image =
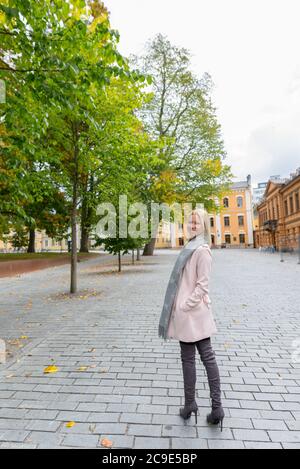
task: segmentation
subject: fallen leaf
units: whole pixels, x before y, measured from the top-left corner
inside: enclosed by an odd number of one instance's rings
[[[67,423],[64,425],[68,428],[70,428],[74,427],[75,423],[74,421],[71,421]]]
[[[113,442],[110,440],[106,438],[104,438],[101,440],[101,444],[104,448],[105,447],[109,448],[113,446]]]
[[[29,339],[27,338],[29,337],[24,335],[19,338],[21,339]]]
[[[108,369],[102,368],[100,371],[100,373],[107,373],[108,371]]]
[[[90,367],[86,366],[82,366],[78,368],[77,371],[85,371]]]
[[[50,365],[52,366],[49,366],[44,369],[44,373],[47,374],[55,373],[59,370],[58,369],[55,365]]]

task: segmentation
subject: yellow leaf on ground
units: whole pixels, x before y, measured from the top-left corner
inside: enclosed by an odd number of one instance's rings
[[[24,335],[19,338],[21,339],[29,339],[27,338],[29,337]]]
[[[70,428],[74,427],[75,423],[74,421],[69,421],[71,422],[66,423],[66,425],[64,425],[68,428]]]
[[[106,438],[104,438],[101,440],[101,444],[104,448],[105,447],[109,448],[113,446],[113,442],[110,440]]]
[[[55,373],[59,370],[58,369],[55,365],[50,365],[52,366],[49,366],[44,369],[44,373],[46,374]]]
[[[88,366],[82,366],[78,368],[78,371],[86,371],[88,368]]]

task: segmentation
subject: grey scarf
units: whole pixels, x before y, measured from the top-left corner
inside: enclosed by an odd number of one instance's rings
[[[172,271],[167,288],[165,296],[164,303],[159,323],[158,333],[159,337],[162,337],[165,341],[167,338],[167,333],[168,327],[173,305],[180,282],[182,272],[185,266],[187,261],[191,256],[196,249],[202,245],[207,244],[204,236],[201,234],[188,241],[186,244],[178,256],[178,257]]]

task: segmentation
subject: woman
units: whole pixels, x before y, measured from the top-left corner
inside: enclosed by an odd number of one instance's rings
[[[208,286],[211,269],[212,257],[210,247],[210,222],[207,212],[203,209],[196,209],[189,215],[187,230],[188,242],[180,253],[173,269],[166,292],[164,304],[159,325],[159,336],[164,338],[177,339],[180,343],[184,385],[185,405],[180,410],[180,416],[186,421],[194,412],[196,425],[197,422],[198,407],[195,398],[196,374],[195,352],[196,348],[206,370],[209,385],[212,404],[212,411],[207,417],[207,423],[214,425],[221,424],[221,432],[223,427],[224,412],[221,401],[220,376],[214,352],[211,345],[211,335],[217,331],[211,310]]]

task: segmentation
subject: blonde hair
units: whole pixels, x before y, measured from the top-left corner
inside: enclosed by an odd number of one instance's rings
[[[208,213],[205,208],[195,208],[197,209],[193,209],[189,215],[188,219],[190,220],[192,218],[193,214],[197,215],[203,227],[203,237],[205,242],[211,247],[212,242],[211,241],[211,236],[210,219]]]

